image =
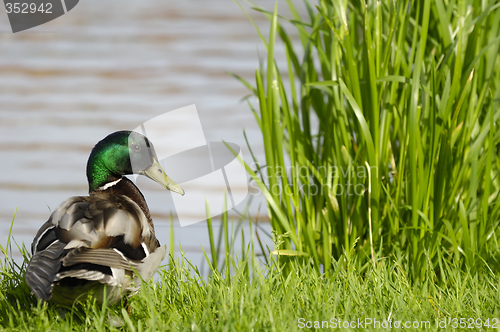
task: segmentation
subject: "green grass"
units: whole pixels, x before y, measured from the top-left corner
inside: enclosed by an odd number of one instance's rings
[[[130,315],[123,303],[110,307],[89,302],[64,310],[55,306],[37,302],[24,281],[23,272],[28,261],[27,255],[21,266],[16,266],[10,259],[4,259],[0,271],[1,276],[0,293],[0,329],[18,331],[101,331],[116,330],[139,331],[297,331],[307,324],[326,321],[330,324],[339,322],[331,320],[352,321],[370,319],[382,322],[391,320],[393,324],[397,321],[423,324],[428,321],[432,330],[436,330],[436,319],[442,322],[448,319],[451,324],[455,324],[452,319],[466,318],[468,323],[489,320],[491,326],[494,318],[500,318],[499,297],[500,276],[489,273],[473,274],[462,272],[454,266],[445,264],[446,286],[436,286],[436,275],[430,272],[425,282],[411,283],[407,278],[409,271],[404,269],[401,262],[392,258],[382,260],[374,267],[370,265],[364,270],[357,270],[357,262],[344,259],[333,263],[338,267],[332,277],[319,276],[311,265],[297,262],[287,276],[280,269],[277,261],[271,257],[271,263],[262,270],[256,262],[251,277],[247,272],[244,262],[252,259],[250,251],[246,251],[243,262],[234,256],[228,262],[233,270],[230,278],[215,271],[211,277],[203,278],[193,266],[185,260],[172,261],[170,266],[161,268],[157,282],[144,283],[140,292],[129,299]],[[362,326],[370,331],[381,329],[373,324]]]
[[[408,267],[410,280],[425,280],[430,265],[441,273],[443,259],[463,270],[479,271],[485,268],[500,271],[500,254],[498,242],[500,234],[500,156],[498,152],[500,103],[500,3],[493,1],[464,0],[456,1],[366,1],[320,0],[316,6],[305,0],[306,14],[302,18],[292,1],[287,1],[291,15],[285,18],[272,11],[256,7],[270,19],[268,40],[259,32],[267,51],[267,59],[256,72],[254,85],[241,79],[259,102],[249,102],[262,132],[266,160],[255,160],[256,169],[246,168],[265,196],[273,229],[281,235],[288,234],[281,248],[287,256],[281,257],[283,263],[292,255],[305,256],[318,272],[331,276],[335,271],[334,260],[356,244],[353,254],[360,268],[394,254]],[[274,49],[279,42],[285,47],[286,59],[275,59]],[[284,24],[293,28],[300,42],[294,43]]]

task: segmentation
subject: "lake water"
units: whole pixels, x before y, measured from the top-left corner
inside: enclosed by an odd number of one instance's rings
[[[237,5],[230,0],[136,1],[112,0],[83,0],[67,14],[42,26],[18,33],[12,34],[5,11],[0,9],[0,221],[1,242],[5,245],[10,223],[17,207],[13,233],[14,239],[29,246],[36,231],[60,202],[71,196],[88,195],[85,168],[89,153],[95,143],[113,131],[135,128],[144,122],[161,114],[191,104],[196,104],[207,141],[226,141],[235,143],[242,147],[245,160],[251,161],[242,132],[244,128],[259,159],[264,161],[260,132],[248,105],[240,100],[250,93],[226,72],[234,72],[252,82],[260,58],[265,57],[265,49],[251,23]],[[201,246],[208,250],[208,236],[205,222],[181,228],[174,217],[174,230],[177,254],[181,245],[187,257],[197,264],[203,260]],[[169,197],[162,192],[145,188],[143,192],[152,212],[160,242],[169,243],[169,215],[176,212]],[[273,242],[263,234],[270,231],[264,201],[261,196],[251,194],[250,212],[254,218],[261,204],[261,237],[271,247]],[[267,37],[269,21],[261,14],[251,11],[251,15]],[[258,1],[263,6],[272,10],[274,1]],[[280,12],[288,16],[284,3],[279,3]],[[276,49],[277,57],[284,58],[283,48]],[[248,242],[248,224],[244,223],[245,237]],[[236,209],[243,212],[248,199]]]

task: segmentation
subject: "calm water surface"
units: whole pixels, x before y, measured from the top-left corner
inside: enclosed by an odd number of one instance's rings
[[[11,220],[17,207],[13,234],[16,241],[29,245],[37,230],[59,203],[71,196],[87,194],[85,167],[88,156],[95,143],[113,131],[133,128],[158,115],[191,104],[196,103],[207,141],[228,141],[241,145],[246,161],[251,161],[242,133],[244,127],[258,157],[263,160],[262,142],[253,115],[242,99],[249,93],[242,85],[225,72],[235,72],[251,82],[260,57],[266,54],[254,28],[237,5],[230,0],[136,1],[112,0],[102,1],[86,0],[80,2],[71,12],[45,25],[12,35],[4,9],[0,9],[0,221],[1,242],[5,244]],[[174,218],[174,224],[177,254],[180,244],[194,264],[202,260],[201,245],[208,250],[208,238],[205,222],[181,228]],[[175,213],[169,194],[156,190],[142,189],[154,218],[160,243],[169,243],[169,213]],[[267,36],[268,22],[262,15],[251,13],[257,24]],[[263,199],[255,195],[250,210],[254,216]],[[258,1],[267,8],[273,8],[274,2]],[[277,48],[277,57],[283,57],[283,49]],[[238,210],[243,211],[248,201],[238,206]],[[270,225],[263,223],[264,230],[269,231]],[[264,205],[260,216],[266,216]],[[248,225],[244,224],[247,235],[248,242]]]

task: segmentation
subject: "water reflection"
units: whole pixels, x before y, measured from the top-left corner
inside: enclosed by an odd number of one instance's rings
[[[234,72],[251,82],[258,63],[259,49],[265,54],[254,28],[235,3],[224,0],[198,1],[192,0],[160,2],[156,1],[86,0],[66,15],[40,27],[15,34],[11,33],[6,16],[0,22],[0,153],[0,230],[4,236],[1,240],[5,244],[11,219],[17,206],[17,213],[13,234],[18,243],[24,242],[29,245],[36,231],[60,202],[71,196],[87,194],[85,167],[88,156],[94,144],[112,131],[130,129],[160,114],[193,103],[197,105],[207,141],[231,141],[244,148],[244,154],[249,160],[242,132],[244,127],[257,157],[263,159],[262,145],[258,128],[248,106],[240,101],[249,92],[225,72]],[[171,202],[158,192],[145,190],[144,194],[154,215],[160,241],[168,243],[168,217],[173,210]],[[176,224],[176,238],[196,263],[201,256],[200,244],[208,248],[205,224],[198,224],[182,229]],[[268,22],[262,15],[252,14],[258,26],[267,31]],[[254,215],[263,198],[255,198],[251,211]],[[260,1],[265,7],[272,8],[274,1]],[[276,48],[277,56],[284,58],[282,48]],[[243,210],[245,202],[238,207]]]

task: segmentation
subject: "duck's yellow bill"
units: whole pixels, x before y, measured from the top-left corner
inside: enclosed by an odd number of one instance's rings
[[[153,164],[145,170],[140,172],[140,174],[145,176],[160,184],[170,191],[183,195],[185,194],[184,190],[177,184],[173,180],[168,177],[157,160],[154,158]]]

